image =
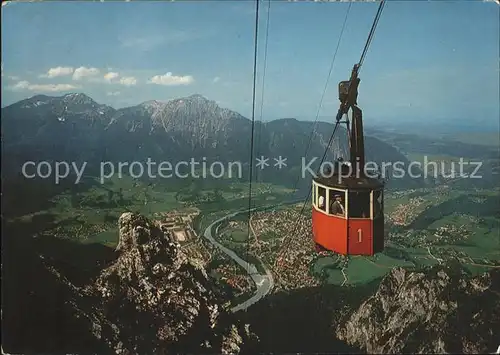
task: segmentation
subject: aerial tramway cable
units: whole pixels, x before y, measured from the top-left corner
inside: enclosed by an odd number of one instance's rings
[[[315,118],[311,132],[309,136],[304,156],[306,159],[311,144],[312,138],[315,132],[319,116],[323,103],[324,98],[329,84],[330,79],[334,66],[334,65],[341,41],[345,28],[348,17],[352,4],[352,2],[350,2],[347,9],[344,20],[334,53],[332,59],[327,77],[323,91],[320,100]],[[294,184],[293,191],[297,188],[298,183],[300,180],[300,174],[299,174]]]
[[[373,38],[373,36],[382,12],[385,5],[385,0],[382,0],[377,11],[377,13],[373,23],[366,43],[360,59],[358,63],[358,72],[361,67],[363,63],[365,57],[367,53],[369,47]]]
[[[378,9],[374,20],[368,37],[359,61],[357,65],[359,71],[363,63],[368,50],[372,40],[381,15],[383,9],[385,4],[385,0],[381,0],[380,4]],[[281,259],[285,257],[288,251],[288,247],[292,242],[298,227],[299,222],[308,200],[309,200],[312,191],[310,188],[308,195],[305,200],[300,213],[294,224],[293,232],[289,237],[287,242],[285,241],[282,244],[282,248],[283,252],[281,256],[279,255],[276,260],[277,264]],[[336,124],[333,131],[319,167],[318,173],[325,158],[334,136],[337,128],[341,120],[337,120]],[[287,240],[286,236],[285,240]]]
[[[258,52],[257,48],[258,42],[259,12],[259,4],[260,0],[256,0],[255,24],[254,45],[254,52],[253,75],[252,105],[252,120],[251,129],[250,148],[249,171],[249,186],[248,209],[248,236],[250,236],[251,230],[250,221],[252,210],[252,190],[253,156],[254,140],[255,120],[256,88],[257,66],[257,56]],[[247,244],[247,259],[248,261],[249,247]]]
[[[312,190],[310,188],[308,194],[302,206],[301,210],[299,214],[299,218],[297,218],[294,224],[294,229],[287,242],[284,241],[282,245],[283,251],[284,249],[283,257],[286,256],[288,246],[290,246],[299,225],[299,221],[304,211],[308,201],[311,195]],[[335,125],[324,153],[316,173],[317,174],[321,171],[321,166],[325,159],[336,132],[337,128],[339,127],[340,121],[337,121]],[[277,258],[277,263],[280,258]],[[285,236],[285,240],[287,239]]]
[[[257,156],[260,156],[261,136],[262,132],[263,120],[262,122],[263,112],[264,95],[265,89],[265,80],[267,64],[268,44],[269,30],[270,14],[271,0],[268,0],[267,13],[266,29],[265,38],[264,63],[262,82],[261,100],[260,105],[259,132],[257,138]]]

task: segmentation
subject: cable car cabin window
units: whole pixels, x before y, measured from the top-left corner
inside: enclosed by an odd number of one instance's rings
[[[383,191],[381,190],[376,190],[374,191],[373,192],[373,219],[378,218],[383,215]]]
[[[371,191],[364,192],[360,191],[349,191],[348,196],[349,200],[348,201],[349,209],[348,213],[350,218],[370,218],[370,199]]]
[[[322,187],[318,186],[318,199],[317,204],[318,208],[326,212],[326,202],[327,204],[326,197],[326,189]]]
[[[338,216],[345,217],[345,192],[343,191],[333,190],[329,190],[329,214],[332,215]]]

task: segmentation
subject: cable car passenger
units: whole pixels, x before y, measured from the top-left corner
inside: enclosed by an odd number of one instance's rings
[[[330,213],[333,214],[340,215],[344,216],[345,212],[344,205],[343,207],[342,200],[342,196],[339,194],[335,194],[335,199],[331,205],[330,209]]]
[[[327,211],[326,200],[326,189],[322,187],[318,187],[318,208],[325,212]]]

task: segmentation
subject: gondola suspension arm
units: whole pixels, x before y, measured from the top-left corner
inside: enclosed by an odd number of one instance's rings
[[[380,4],[363,51],[360,58],[359,62],[355,64],[352,70],[350,79],[347,81],[341,81],[338,85],[340,106],[336,118],[336,122],[339,123],[344,115],[347,115],[350,108],[352,112],[352,127],[349,127],[349,120],[345,119],[349,136],[350,163],[355,170],[351,172],[356,176],[363,175],[365,162],[363,129],[362,116],[362,111],[357,105],[358,89],[360,81],[358,75],[372,40],[381,14],[386,0],[382,0]]]
[[[352,70],[350,79],[347,81],[343,81],[339,83],[339,99],[341,103],[336,118],[338,123],[351,107],[357,105],[358,88],[360,80],[358,77],[359,72],[363,63],[372,40],[386,0],[381,0],[378,10],[373,23],[359,62],[355,64]]]

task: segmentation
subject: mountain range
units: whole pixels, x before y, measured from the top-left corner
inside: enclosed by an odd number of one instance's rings
[[[238,161],[248,165],[252,132],[252,121],[236,112],[218,106],[216,102],[197,94],[165,102],[148,101],[135,106],[117,109],[98,103],[84,93],[75,93],[57,97],[37,95],[2,108],[3,172],[15,171],[19,173],[23,161],[47,161],[88,162],[90,166],[98,166],[101,161],[121,162],[144,161],[149,158],[157,162],[166,160],[172,162],[205,158],[223,162]],[[268,122],[254,122],[254,157],[286,157],[290,169],[288,178],[279,177],[280,181],[295,181],[303,158],[307,160],[317,156],[319,161],[323,155],[333,129],[333,124],[322,122],[301,121],[291,118],[286,118]],[[395,148],[379,139],[367,136],[365,142],[367,161],[384,162],[407,161],[406,157]],[[341,127],[326,160],[331,161],[339,156],[346,156],[348,144],[346,130]],[[259,177],[264,180],[274,180],[276,176],[270,173]],[[406,180],[399,183],[405,184],[417,182]]]

